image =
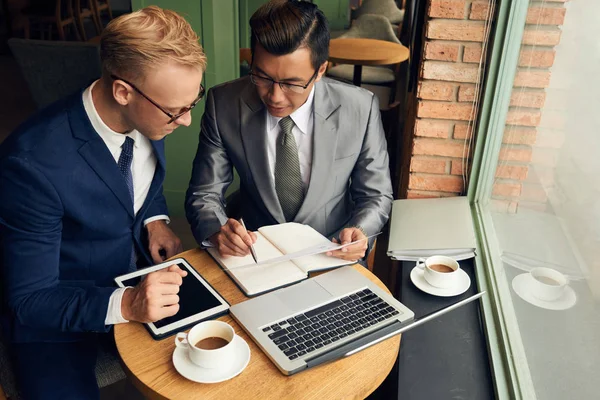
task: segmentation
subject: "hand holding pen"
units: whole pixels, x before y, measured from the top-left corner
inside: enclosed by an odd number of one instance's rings
[[[230,218],[221,228],[219,232],[213,234],[210,238],[211,243],[218,249],[221,256],[235,256],[242,257],[251,254],[251,248],[257,239],[256,233],[249,231],[247,231],[242,223],[234,219]]]

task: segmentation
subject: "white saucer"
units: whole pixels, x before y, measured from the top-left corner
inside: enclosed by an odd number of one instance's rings
[[[517,295],[525,301],[535,306],[549,310],[565,310],[571,308],[576,304],[577,298],[573,289],[567,285],[562,296],[556,300],[552,301],[545,301],[537,298],[529,291],[531,276],[529,273],[524,273],[515,277],[512,282],[512,286]]]
[[[424,279],[424,270],[418,267],[414,267],[410,274],[410,278],[416,287],[424,292],[435,296],[446,297],[450,297],[459,295],[465,292],[469,289],[471,282],[470,278],[464,270],[459,269],[458,274],[458,282],[455,287],[447,288],[439,288],[431,285]]]
[[[218,383],[233,378],[242,372],[248,364],[250,359],[250,348],[244,339],[236,335],[232,344],[236,347],[234,351],[238,358],[229,366],[222,368],[207,369],[194,364],[189,358],[187,349],[176,347],[173,356],[173,363],[177,371],[184,377],[195,382],[202,383]]]

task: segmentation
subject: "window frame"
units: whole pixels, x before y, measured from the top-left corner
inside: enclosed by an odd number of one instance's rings
[[[491,367],[494,377],[497,399],[536,400],[536,395],[511,297],[511,290],[502,268],[494,268],[494,265],[502,265],[498,243],[491,217],[486,205],[490,198],[499,157],[521,46],[530,1],[506,0],[497,0],[494,24],[495,28],[490,44],[481,105],[479,112],[471,173],[467,193],[471,208],[478,244],[478,253],[475,259],[477,282],[480,291],[486,290],[488,295],[483,297],[481,302],[483,327],[487,338]]]

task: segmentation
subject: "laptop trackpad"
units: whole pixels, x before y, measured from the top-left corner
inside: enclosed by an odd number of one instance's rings
[[[329,301],[332,297],[332,295],[320,285],[311,280],[309,280],[300,284],[292,286],[284,290],[280,293],[275,293],[279,300],[294,311],[302,311],[309,307]]]

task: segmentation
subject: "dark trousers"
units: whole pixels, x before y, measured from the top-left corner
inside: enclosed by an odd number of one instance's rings
[[[12,344],[13,364],[19,389],[24,400],[50,399],[63,400],[89,400],[99,399],[99,392],[95,375],[98,342],[95,338],[81,342],[61,343],[36,343]]]

